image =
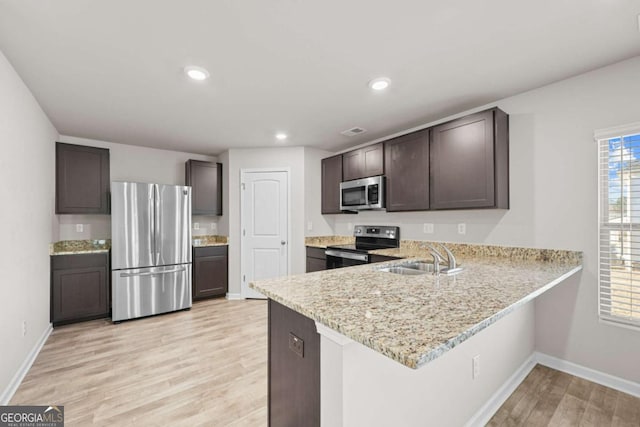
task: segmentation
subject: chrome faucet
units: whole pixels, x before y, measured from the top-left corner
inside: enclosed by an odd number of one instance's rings
[[[440,268],[440,262],[444,262],[444,256],[431,244],[426,244],[430,251],[430,253],[434,260],[434,270],[436,274],[442,272],[448,274],[452,274],[458,272],[462,270],[462,268],[458,267],[456,259],[452,252],[442,243],[435,243],[443,249],[446,254],[447,262],[447,266],[444,270]]]
[[[429,246],[430,250],[430,254],[433,258],[434,272],[436,275],[440,273],[440,264],[445,261],[441,254],[434,248],[430,245]]]

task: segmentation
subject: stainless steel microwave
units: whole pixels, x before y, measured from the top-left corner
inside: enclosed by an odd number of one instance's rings
[[[384,176],[377,176],[344,182],[340,183],[340,200],[341,210],[357,210],[380,209],[385,208],[384,188],[385,180]]]

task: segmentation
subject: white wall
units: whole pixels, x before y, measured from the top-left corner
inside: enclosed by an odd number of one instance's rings
[[[0,141],[2,148],[0,159],[0,198],[2,205],[0,212],[0,234],[3,240],[0,246],[0,337],[0,402],[5,398],[4,393],[22,364],[49,326],[49,258],[48,247],[52,236],[54,204],[54,161],[55,143],[58,133],[4,55],[0,51]],[[22,322],[27,321],[27,335],[22,337]]]
[[[123,181],[146,182],[176,185],[185,185],[185,162],[190,159],[209,161],[216,161],[216,157],[190,153],[149,148],[68,136],[60,136],[59,142],[105,148],[110,149],[110,181]],[[54,236],[55,240],[69,240],[110,238],[110,215],[56,215],[59,223],[58,235]],[[193,235],[210,234],[217,234],[217,224],[219,217],[215,216],[193,216],[193,222],[199,222],[201,229],[192,231]],[[76,232],[76,224],[83,224],[83,232]],[[212,229],[211,223],[216,224],[216,228]]]
[[[355,216],[334,215],[334,233],[350,234],[349,224],[393,224],[401,226],[401,238],[498,244],[517,246],[578,250],[584,252],[584,267],[579,284],[573,282],[564,284],[538,299],[536,306],[536,346],[538,351],[604,372],[638,382],[640,377],[637,361],[640,354],[640,332],[598,323],[597,309],[597,145],[593,139],[593,130],[640,121],[640,57],[626,61],[503,100],[462,114],[497,105],[510,115],[510,187],[511,206],[509,210],[395,213],[365,212]],[[435,233],[430,235],[422,233],[422,223],[435,223]],[[467,223],[467,235],[457,235],[456,223]]]
[[[282,148],[254,149],[232,149],[220,156],[229,174],[228,179],[228,217],[224,217],[220,228],[224,229],[228,225],[228,234],[230,238],[229,249],[229,294],[241,294],[241,259],[240,232],[241,228],[240,205],[240,179],[241,169],[254,168],[272,168],[285,167],[290,168],[291,214],[290,219],[292,234],[288,239],[290,248],[290,273],[295,274],[305,272],[306,260],[304,241],[305,231],[304,193],[305,189],[304,154],[304,147],[284,147]]]
[[[304,147],[305,187],[304,193],[305,211],[305,236],[324,236],[333,234],[333,217],[329,215],[321,215],[321,159],[332,156],[331,152],[326,151],[313,148]]]

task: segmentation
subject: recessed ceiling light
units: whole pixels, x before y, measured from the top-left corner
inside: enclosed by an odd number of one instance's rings
[[[392,81],[388,78],[384,77],[380,77],[372,80],[369,83],[369,87],[374,90],[379,91],[386,89],[390,84],[391,82]]]
[[[287,139],[288,135],[287,134],[280,132],[282,133],[277,133],[275,136],[277,140],[283,141]]]
[[[205,69],[201,67],[195,66],[188,66],[183,69],[189,78],[199,81],[205,80],[210,76],[209,72]]]

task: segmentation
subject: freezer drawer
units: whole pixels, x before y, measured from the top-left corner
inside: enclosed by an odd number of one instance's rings
[[[138,269],[118,270],[112,271],[112,321],[119,321],[179,310],[191,307],[192,303],[191,283],[192,267],[190,263],[185,264]]]

